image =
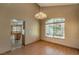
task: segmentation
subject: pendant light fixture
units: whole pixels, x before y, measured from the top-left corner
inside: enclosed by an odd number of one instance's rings
[[[38,19],[43,20],[41,19],[46,19],[47,17],[47,15],[43,12],[39,12],[35,14],[35,18]]]

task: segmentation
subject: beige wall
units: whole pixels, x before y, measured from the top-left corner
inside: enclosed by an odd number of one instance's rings
[[[25,44],[28,44],[33,42],[37,40],[39,40],[39,24],[38,19],[37,21],[34,17],[35,13],[37,13],[39,10],[39,6],[38,6],[35,4],[0,4],[0,53],[2,53],[11,49],[10,36],[10,30],[11,32],[10,23],[13,18],[14,18],[22,20],[25,20],[26,22],[26,28],[25,26],[26,30],[26,33]]]
[[[9,25],[10,27],[10,21],[7,15],[8,14],[7,9],[0,6],[0,53],[2,53],[10,49],[11,45],[10,47],[10,30],[9,32],[10,28]]]
[[[41,39],[44,40],[51,42],[52,42],[64,45],[72,47],[77,48],[79,49],[79,28],[78,30],[79,26],[79,5],[70,5],[66,6],[61,6],[47,7],[42,7],[41,10],[42,11],[46,13],[49,19],[50,18],[59,18],[64,17],[65,19],[65,39],[63,40],[61,39],[49,38],[45,36],[45,27],[44,26],[45,20],[42,20],[41,23]]]

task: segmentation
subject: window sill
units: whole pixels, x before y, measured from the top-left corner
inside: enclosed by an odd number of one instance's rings
[[[65,38],[63,37],[53,36],[55,37],[52,38],[63,39]]]
[[[46,37],[50,38],[54,38],[57,39],[55,38],[60,39],[66,39],[64,37],[52,36],[47,36],[46,34]]]

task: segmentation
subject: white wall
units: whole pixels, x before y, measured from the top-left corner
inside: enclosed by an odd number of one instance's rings
[[[35,4],[0,4],[0,53],[3,53],[7,51],[11,50],[11,45],[10,38],[11,28],[10,21],[14,18],[24,20],[26,21],[26,28],[25,26],[26,30],[26,33],[25,44],[28,44],[33,42],[37,40],[39,40],[39,24],[38,19],[37,21],[34,17],[34,14],[38,12],[39,10],[39,6],[38,6]],[[30,33],[27,33],[28,32]]]
[[[78,13],[79,9],[79,4],[77,5],[73,5],[61,6],[47,7],[45,7],[41,8],[41,11],[45,12],[47,14],[48,18],[60,18],[64,17],[65,19],[65,39],[61,40],[63,39],[52,38],[46,37],[45,34],[45,25],[44,27],[45,23],[45,20],[41,21],[41,39],[47,41],[54,43],[56,43],[67,46],[75,48],[78,48],[79,50],[79,11]]]
[[[26,22],[26,34],[25,32],[26,36],[25,44],[29,44],[38,40],[39,40],[39,25],[38,21],[30,19],[27,19]]]

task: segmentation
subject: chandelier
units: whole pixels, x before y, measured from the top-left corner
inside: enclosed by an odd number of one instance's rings
[[[43,12],[39,12],[35,14],[35,18],[38,19],[42,20],[40,19],[46,19],[47,17],[47,15]]]

